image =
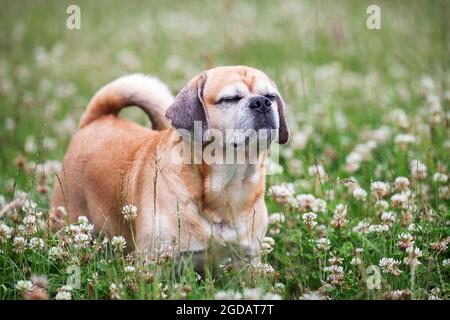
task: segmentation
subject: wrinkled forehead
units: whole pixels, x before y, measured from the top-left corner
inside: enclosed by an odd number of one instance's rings
[[[264,73],[256,69],[245,67],[222,67],[219,68],[208,70],[207,75],[207,80],[203,92],[204,96],[206,100],[213,100],[223,95],[238,95],[243,96],[250,94],[264,95],[277,92],[277,91],[271,79]]]

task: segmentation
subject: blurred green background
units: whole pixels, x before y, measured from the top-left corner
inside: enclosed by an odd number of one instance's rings
[[[318,105],[325,105],[325,112],[335,121],[334,107],[343,110],[348,107],[350,116],[364,112],[364,117],[353,116],[356,135],[360,126],[380,119],[379,107],[401,104],[391,91],[398,91],[397,80],[402,78],[402,85],[409,87],[411,79],[416,79],[427,73],[436,77],[443,87],[447,87],[449,58],[449,1],[144,1],[2,1],[0,6],[0,118],[14,123],[14,130],[7,130],[8,124],[0,125],[0,175],[12,177],[16,172],[11,159],[26,151],[26,143],[43,135],[56,136],[56,141],[48,142],[55,148],[45,148],[39,157],[61,159],[66,145],[87,102],[102,85],[129,72],[142,72],[157,76],[169,85],[175,93],[192,77],[203,70],[214,66],[243,64],[262,69],[274,78],[290,107],[289,112],[292,121],[296,116],[300,126],[307,118],[312,123],[323,118],[323,113],[313,114]],[[366,26],[367,6],[375,3],[381,7],[381,30],[369,30]],[[69,30],[66,26],[67,15],[66,8],[71,4],[77,4],[81,10],[81,30]],[[131,111],[137,121],[146,122],[142,114]],[[335,73],[346,74],[336,83]],[[364,88],[355,87],[354,82],[364,84]],[[330,83],[324,85],[322,80],[328,78]],[[411,103],[404,108],[416,108]]]
[[[448,87],[449,43],[449,1],[142,1],[2,1],[0,7],[0,117],[3,123],[0,127],[0,175],[11,177],[16,173],[12,160],[19,154],[26,154],[27,141],[37,143],[39,136],[53,136],[48,143],[54,148],[44,148],[39,157],[61,159],[66,145],[87,102],[103,84],[130,72],[142,72],[157,76],[169,85],[175,94],[192,76],[212,66],[243,64],[262,69],[274,78],[289,105],[289,117],[294,126],[321,120],[339,121],[335,111],[347,113],[356,136],[363,125],[380,123],[382,114],[380,108],[402,107],[415,109],[418,105],[398,99],[398,91],[411,88],[422,75],[432,75],[443,88]],[[381,30],[369,30],[366,26],[367,6],[375,3],[381,7]],[[75,3],[81,8],[81,30],[68,30],[66,7]],[[127,111],[135,119],[143,123],[147,121],[139,112]]]

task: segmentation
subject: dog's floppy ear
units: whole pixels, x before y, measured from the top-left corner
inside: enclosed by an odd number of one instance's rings
[[[207,114],[203,100],[203,89],[207,78],[206,73],[203,73],[188,83],[176,96],[172,105],[168,109],[165,116],[170,120],[173,127],[177,129],[183,129],[193,131],[195,121],[201,121],[202,125],[203,133],[210,128]]]
[[[290,134],[285,114],[285,105],[283,100],[281,96],[279,95],[278,94],[276,99],[279,117],[280,127],[279,125],[278,142],[280,144],[286,144],[289,140]]]

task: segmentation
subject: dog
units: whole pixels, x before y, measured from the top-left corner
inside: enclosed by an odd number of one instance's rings
[[[68,223],[76,223],[78,216],[86,215],[98,231],[104,232],[109,236],[120,235],[124,236],[130,248],[137,248],[149,254],[164,246],[173,245],[179,254],[204,253],[215,247],[238,248],[240,257],[252,263],[260,262],[260,244],[266,233],[268,222],[268,212],[264,201],[265,185],[265,160],[267,153],[263,150],[258,151],[257,163],[230,164],[184,163],[174,163],[170,155],[179,144],[179,138],[174,138],[180,129],[192,134],[195,123],[200,123],[200,141],[195,138],[202,148],[208,144],[206,132],[213,129],[220,132],[253,129],[257,131],[268,128],[276,133],[276,137],[270,136],[268,141],[277,140],[281,145],[289,141],[289,132],[285,114],[285,104],[274,82],[263,72],[247,66],[226,66],[206,70],[192,79],[174,98],[167,87],[157,79],[138,74],[122,77],[106,85],[92,98],[68,147],[51,199],[50,225],[53,230],[60,230]],[[127,106],[138,106],[148,115],[153,125],[151,129],[119,117],[118,113]],[[125,221],[120,209],[127,203],[138,207],[135,221]],[[230,139],[222,142],[235,147],[249,141],[245,135],[231,134]]]

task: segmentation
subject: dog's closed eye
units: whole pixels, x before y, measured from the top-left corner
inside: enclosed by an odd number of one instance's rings
[[[231,104],[239,102],[242,98],[241,96],[237,96],[238,95],[234,96],[224,97],[220,99],[215,103],[218,104],[227,103]]]

